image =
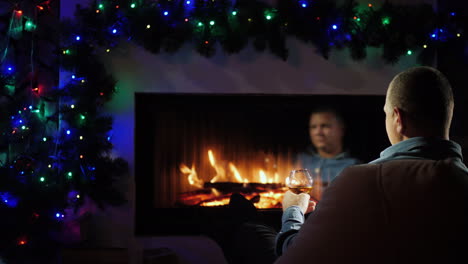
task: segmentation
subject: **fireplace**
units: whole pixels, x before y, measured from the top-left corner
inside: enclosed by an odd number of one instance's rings
[[[271,218],[273,226],[278,225],[281,212],[281,200],[285,189],[283,182],[289,171],[294,168],[294,156],[310,144],[307,127],[309,112],[318,102],[347,108],[345,119],[353,121],[348,124],[348,147],[365,162],[375,158],[386,143],[383,122],[383,96],[345,96],[240,94],[174,94],[136,93],[135,98],[135,168],[136,190],[136,232],[141,235],[198,234],[207,232],[207,228],[228,218],[227,207],[231,193],[240,193],[253,202],[259,212]]]

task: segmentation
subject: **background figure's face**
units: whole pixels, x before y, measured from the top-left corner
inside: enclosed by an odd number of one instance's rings
[[[320,152],[324,152],[332,154],[338,154],[342,152],[342,148],[344,132],[344,127],[342,123],[336,117],[334,113],[330,112],[317,112],[319,113],[314,113],[310,116],[309,125],[309,133],[312,143],[316,149]]]

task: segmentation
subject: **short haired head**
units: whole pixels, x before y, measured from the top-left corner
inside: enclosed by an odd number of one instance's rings
[[[345,123],[342,111],[336,106],[328,105],[329,104],[325,105],[318,105],[314,107],[310,113],[309,117],[313,115],[313,114],[322,113],[330,113],[334,115],[338,122],[339,120],[340,124],[344,126],[346,124]]]
[[[340,154],[343,150],[344,131],[345,129],[344,120],[341,114],[336,108],[329,106],[317,106],[311,113],[309,119],[309,135],[312,143],[319,155],[326,158],[330,158]]]
[[[400,73],[394,77],[390,84],[387,92],[386,105],[386,113],[389,114],[393,110],[404,116],[405,126],[409,128],[407,137],[420,136],[437,136],[448,137],[448,133],[453,114],[454,102],[451,85],[445,76],[439,71],[433,68],[425,66],[421,66],[408,69]]]

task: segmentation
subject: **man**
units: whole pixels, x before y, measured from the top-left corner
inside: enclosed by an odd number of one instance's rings
[[[428,67],[415,67],[398,74],[391,82],[387,91],[384,109],[386,117],[386,130],[392,146],[383,151],[380,158],[368,164],[353,166],[346,169],[335,179],[325,192],[316,209],[304,223],[304,213],[307,209],[309,196],[305,194],[296,195],[288,191],[285,195],[284,202],[283,227],[277,238],[277,252],[282,255],[275,263],[462,263],[467,263],[468,256],[465,252],[468,245],[468,170],[462,161],[461,147],[456,143],[448,139],[454,104],[452,91],[448,81],[438,70]]]
[[[311,172],[315,182],[312,196],[319,201],[321,194],[322,186],[326,186],[346,167],[361,163],[358,159],[352,158],[348,152],[344,150],[344,145],[345,125],[342,116],[334,109],[330,107],[320,107],[311,112],[309,123],[309,133],[312,144],[305,153],[300,153],[297,158],[297,162],[296,166],[299,168],[306,168]]]
[[[345,168],[352,165],[358,164],[359,160],[351,157],[349,153],[345,151],[344,146],[345,125],[342,117],[336,109],[329,106],[321,106],[314,109],[310,115],[309,122],[309,133],[312,144],[307,151],[298,155],[296,163],[296,168],[306,168],[310,170],[314,179],[313,189],[311,193],[315,200],[319,200],[322,192],[322,186],[325,186],[341,172]],[[234,194],[231,198],[230,203],[230,207],[233,214],[232,219],[251,219],[242,224],[236,229],[232,246],[224,251],[230,256],[234,256],[230,260],[231,263],[239,263],[246,264],[250,263],[263,264],[271,263],[276,259],[275,246],[277,231],[269,226],[252,221],[256,212],[255,207],[241,195]],[[309,199],[305,202],[309,205]],[[312,207],[314,203],[310,203]]]

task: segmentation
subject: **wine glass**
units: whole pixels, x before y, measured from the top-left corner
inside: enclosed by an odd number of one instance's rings
[[[309,194],[311,192],[313,185],[313,180],[308,169],[297,169],[291,171],[289,176],[287,177],[285,182],[287,187],[294,193],[296,194],[305,193]]]

